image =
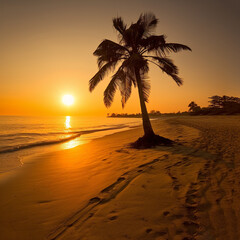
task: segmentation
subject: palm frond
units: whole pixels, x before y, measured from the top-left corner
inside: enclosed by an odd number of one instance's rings
[[[122,97],[121,101],[122,103],[122,107],[123,109],[125,105],[131,94],[132,81],[131,78],[127,77],[126,73],[123,73],[126,75],[119,81],[118,82],[119,89]]]
[[[159,46],[161,50],[162,51],[167,53],[174,52],[175,52],[175,53],[180,51],[183,50],[187,50],[192,51],[191,48],[190,48],[187,46],[182,44],[174,43],[166,43],[164,44],[160,46]]]
[[[101,67],[97,73],[89,80],[89,91],[92,92],[97,85],[105,76],[108,71],[113,70],[117,62],[116,61],[112,61],[105,64],[105,65]]]
[[[172,74],[170,75],[177,84],[179,86],[181,86],[183,84],[183,80],[175,74]]]
[[[178,74],[179,71],[177,66],[175,65],[171,59],[164,57],[160,57],[152,56],[151,58],[157,61],[157,62],[164,70],[162,71],[173,74]]]
[[[137,22],[133,24],[131,24],[129,28],[124,31],[122,35],[123,36],[122,41],[126,46],[130,47],[137,46],[141,40],[142,38],[147,37],[149,36],[151,31],[155,28],[158,22],[158,21],[154,14],[150,13],[144,13],[146,14],[141,14]]]
[[[149,72],[149,65],[147,60],[143,58],[142,59],[141,66],[139,63],[139,66],[140,74],[144,76],[143,77]]]
[[[117,86],[117,82],[118,78],[117,80],[116,73],[112,78],[110,82],[104,92],[104,103],[107,108],[110,107],[113,101],[116,90],[118,85]]]
[[[138,25],[142,27],[143,31],[143,35],[141,36],[148,36],[151,31],[157,26],[158,20],[155,16],[154,14],[149,12],[150,13],[147,13],[141,14],[137,22]]]
[[[105,53],[103,52],[106,51],[111,51],[111,52],[115,51],[119,53],[123,53],[129,50],[127,49],[123,46],[117,43],[107,39],[106,39],[102,41],[94,52],[93,54],[96,56],[100,56]]]
[[[125,105],[131,94],[131,90],[132,84],[136,85],[136,81],[134,77],[133,76],[133,71],[134,71],[131,67],[131,61],[127,58],[122,64],[117,71],[113,76],[112,79],[109,84],[104,93],[104,103],[106,107],[110,107],[113,100],[113,98],[115,94],[117,86],[119,87],[120,93],[122,97],[122,107],[124,108]]]
[[[102,68],[103,64],[108,62],[115,61],[123,57],[127,54],[128,50],[123,46],[110,40],[106,39],[102,41],[102,42],[97,48],[94,52],[93,54],[98,57],[98,66]]]
[[[177,83],[178,86],[181,86],[183,84],[183,80],[176,74],[175,74],[170,71],[171,72],[166,71],[166,69],[162,68],[164,67],[159,66],[162,70],[162,71],[166,73],[170,76],[171,76],[173,80]]]
[[[125,30],[123,35],[122,36],[121,43],[128,48],[133,48],[131,47],[136,46],[136,44],[139,38],[139,35],[141,35],[141,30],[137,24],[131,24],[131,26],[127,29]]]
[[[109,84],[105,90],[104,93],[104,103],[106,107],[110,107],[113,101],[113,100],[117,87],[119,87],[122,97],[124,94],[123,82],[124,84],[126,80],[126,74],[124,71],[124,67],[126,63],[126,61],[122,63],[122,64],[114,75],[113,75],[111,80]]]
[[[127,25],[124,23],[122,18],[120,17],[116,17],[118,18],[113,18],[113,25],[116,30],[122,35],[123,35],[123,34],[126,29]]]
[[[129,80],[130,82],[131,80],[135,88],[137,85],[136,78],[135,77],[134,68],[133,68],[130,66],[126,67],[125,70],[126,76]]]
[[[177,84],[179,86],[183,84],[183,80],[177,75],[178,73],[178,69],[176,65],[174,64],[172,60],[168,58],[164,58],[152,56],[148,56],[157,61],[157,63],[155,62],[149,61],[157,65],[162,71],[166,73],[170,76],[172,77],[172,78]]]
[[[140,44],[140,46],[147,50],[149,52],[153,50],[157,50],[159,47],[160,46],[165,44],[165,36],[163,35],[153,35],[151,36],[150,36],[146,38],[141,39]]]
[[[110,55],[105,55],[98,57],[97,61],[98,65],[99,69],[100,68],[105,64],[111,62],[117,62],[122,60],[126,58],[121,54],[117,54],[117,52],[114,56]]]

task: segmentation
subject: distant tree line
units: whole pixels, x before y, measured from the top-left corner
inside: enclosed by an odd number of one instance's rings
[[[216,96],[209,97],[209,105],[208,107],[204,107],[202,108],[199,106],[193,101],[188,105],[190,115],[219,115],[223,114],[227,115],[238,114],[240,113],[240,98],[236,97],[222,96],[214,95]]]
[[[188,105],[189,109],[187,113],[187,111],[183,112],[171,113],[160,113],[160,111],[152,110],[149,113],[149,117],[152,118],[156,118],[162,116],[166,116],[187,115],[227,115],[240,114],[240,98],[236,97],[231,97],[225,95],[223,96],[214,95],[216,96],[209,97],[209,106],[207,107],[201,107],[193,101]],[[108,117],[127,118],[138,118],[142,117],[142,113],[130,114],[124,113],[120,114],[116,113],[112,113],[112,114],[108,113],[107,115]]]
[[[187,111],[183,112],[178,111],[177,113],[160,113],[160,111],[156,110],[152,110],[148,113],[151,119],[152,118],[157,118],[161,116],[168,116],[185,115],[189,115],[189,111],[188,113]],[[131,114],[124,113],[120,114],[116,113],[109,113],[108,112],[107,117],[120,118],[138,118],[142,117],[141,113]]]
[[[142,114],[141,113],[131,114],[124,113],[120,114],[116,113],[109,114],[108,112],[107,116],[109,117],[126,118],[141,118],[142,116]],[[152,110],[151,110],[149,114],[149,118],[150,117],[152,118],[161,116],[161,115],[160,111]]]

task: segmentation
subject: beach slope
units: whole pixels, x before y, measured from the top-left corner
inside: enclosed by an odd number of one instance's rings
[[[39,156],[29,161],[11,177],[1,181],[0,188],[1,195],[0,204],[0,239],[100,239],[205,239],[239,239],[240,232],[239,218],[240,180],[239,173],[240,169],[239,164],[240,117],[174,117],[152,121],[155,132],[176,142],[172,147],[165,147],[161,146],[151,149],[140,150],[132,149],[127,145],[142,135],[141,127],[107,136],[75,148]]]

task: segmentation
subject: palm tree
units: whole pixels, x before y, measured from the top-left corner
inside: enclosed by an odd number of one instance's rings
[[[188,105],[189,108],[189,112],[193,112],[197,110],[196,109],[198,110],[200,107],[193,101]]]
[[[178,68],[166,55],[172,52],[177,52],[181,50],[191,50],[188,46],[176,43],[167,43],[164,35],[151,35],[151,33],[157,25],[158,21],[154,14],[151,13],[141,14],[137,22],[132,24],[128,27],[123,21],[121,17],[113,18],[113,27],[118,31],[119,43],[106,39],[102,41],[93,54],[98,57],[98,63],[99,71],[89,80],[89,90],[91,92],[109,71],[114,71],[118,64],[118,68],[112,77],[110,82],[104,92],[104,103],[106,107],[110,107],[115,93],[118,87],[122,98],[122,106],[123,108],[131,94],[132,85],[138,88],[144,133],[144,137],[138,140],[137,145],[148,146],[156,145],[158,143],[170,143],[170,140],[157,136],[154,133],[149,118],[145,102],[148,102],[150,90],[150,84],[147,78],[147,74],[149,70],[149,63],[152,63],[156,65],[164,72],[171,76],[178,86],[182,85],[182,81],[178,74]]]

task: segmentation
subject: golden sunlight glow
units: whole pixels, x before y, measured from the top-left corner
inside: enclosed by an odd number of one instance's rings
[[[63,104],[67,106],[71,106],[74,102],[74,97],[71,95],[67,94],[63,96],[62,99]]]
[[[65,125],[66,130],[67,129],[71,128],[70,122],[71,118],[70,116],[66,116]]]
[[[89,140],[81,140],[78,138],[76,139],[74,139],[63,144],[63,149],[70,149],[75,147],[79,145],[85,144],[89,142]]]

